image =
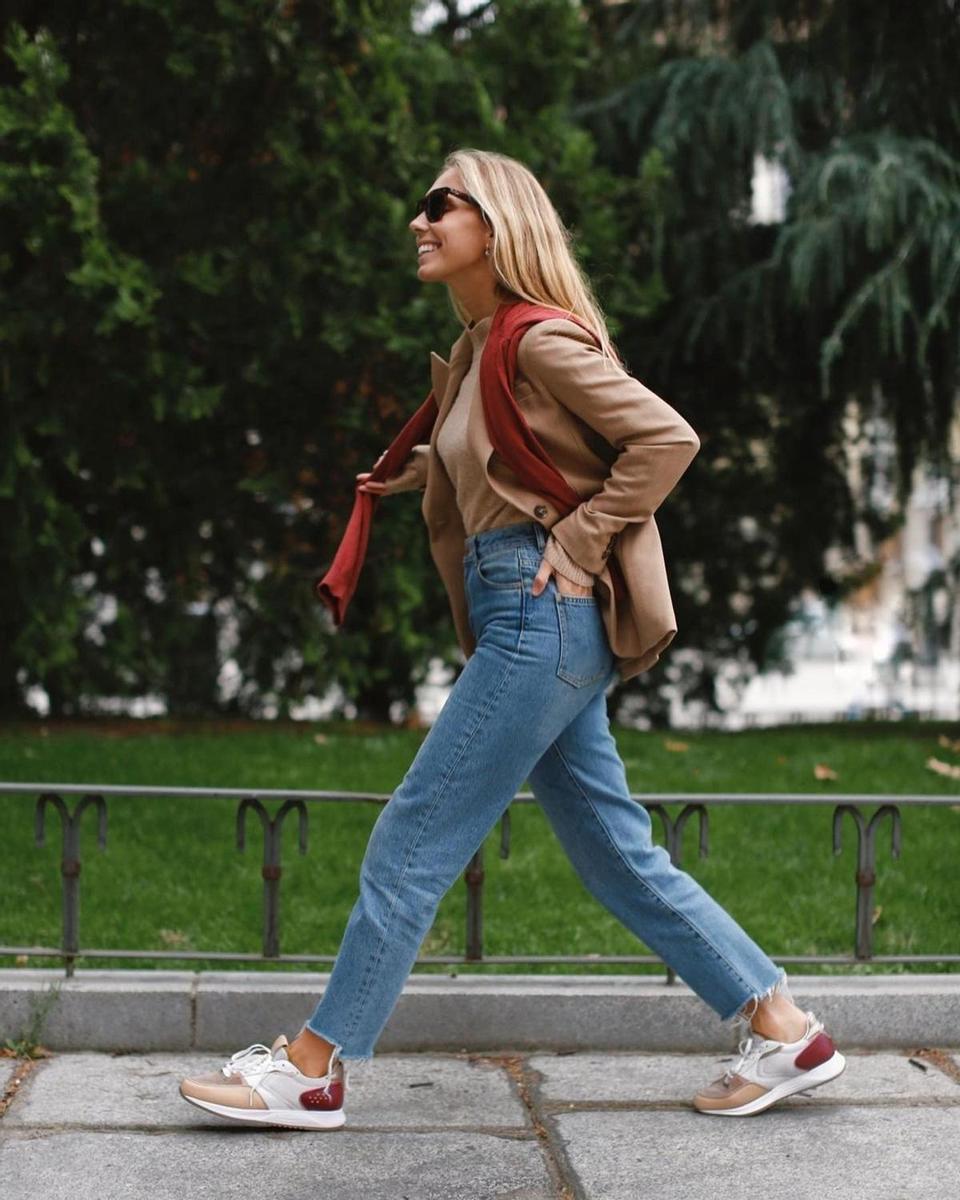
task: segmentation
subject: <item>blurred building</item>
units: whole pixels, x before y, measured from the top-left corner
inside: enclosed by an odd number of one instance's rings
[[[728,727],[805,720],[915,715],[960,720],[960,488],[960,416],[954,420],[949,451],[954,480],[938,476],[923,464],[915,470],[901,528],[892,536],[874,544],[866,513],[888,515],[895,502],[892,477],[894,451],[889,430],[876,415],[866,418],[852,403],[848,415],[848,480],[864,517],[856,522],[853,559],[828,551],[825,564],[834,578],[864,579],[833,606],[811,592],[801,597],[795,615],[783,632],[785,656],[792,661],[792,671],[771,671],[752,679],[740,696],[728,690]],[[676,712],[678,723],[684,723],[683,710]]]

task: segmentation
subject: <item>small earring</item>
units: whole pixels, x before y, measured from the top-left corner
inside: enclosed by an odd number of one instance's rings
[[[490,253],[490,249],[489,244],[485,249],[485,257],[489,257]]]

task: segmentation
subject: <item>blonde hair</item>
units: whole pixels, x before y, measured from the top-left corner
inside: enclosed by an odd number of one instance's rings
[[[478,200],[494,233],[491,256],[498,296],[503,300],[518,298],[556,308],[579,318],[597,335],[604,360],[612,359],[623,366],[607,330],[605,319],[589,281],[571,249],[572,237],[539,181],[523,163],[500,153],[463,147],[448,154],[442,167],[459,170],[466,190]],[[451,289],[447,289],[459,320],[467,324],[470,318]]]

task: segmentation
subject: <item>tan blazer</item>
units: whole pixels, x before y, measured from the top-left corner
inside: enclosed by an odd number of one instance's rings
[[[583,502],[565,517],[544,498],[518,485],[516,477],[494,453],[486,431],[481,404],[473,404],[466,435],[483,463],[490,487],[550,531],[577,563],[596,575],[595,592],[622,681],[653,667],[677,630],[655,513],[699,450],[699,437],[678,412],[618,365],[603,361],[589,334],[570,319],[557,318],[532,326],[520,341],[514,394],[519,408],[555,465]],[[469,623],[463,575],[466,533],[457,506],[454,488],[436,448],[437,436],[472,359],[472,341],[466,329],[451,348],[449,363],[431,351],[432,386],[439,410],[429,444],[415,447],[402,472],[388,480],[385,493],[420,489],[431,554],[448,593],[456,633],[463,653],[469,658],[476,645]],[[612,554],[618,559],[626,585],[628,602],[617,605],[606,559]]]

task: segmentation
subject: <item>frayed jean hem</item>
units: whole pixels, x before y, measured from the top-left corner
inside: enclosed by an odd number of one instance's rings
[[[307,1020],[301,1028],[301,1033],[305,1030],[323,1039],[333,1046],[330,1061],[331,1065],[338,1059],[345,1064],[349,1063],[355,1066],[371,1062],[374,1054],[355,1055],[343,1053],[343,1047],[337,1040],[322,1030],[316,1028]]]
[[[792,1002],[793,997],[790,993],[787,972],[781,967],[777,981],[764,991],[753,991],[729,1013],[720,1018],[735,1027],[744,1023],[749,1026],[761,1002],[770,998],[775,994],[781,994]]]

